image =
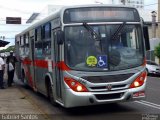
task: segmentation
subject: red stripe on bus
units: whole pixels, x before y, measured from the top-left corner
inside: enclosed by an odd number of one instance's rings
[[[26,58],[23,60],[22,59],[22,63],[27,65],[31,65],[32,61],[30,59]]]
[[[35,60],[34,64],[35,62],[34,66],[44,68],[48,68],[48,61],[42,60]]]
[[[34,62],[34,66],[44,68],[48,68],[48,61],[42,60],[35,60]],[[22,63],[28,65],[32,65],[30,64],[34,61],[29,60],[31,59],[25,58],[26,59],[22,60]]]
[[[61,61],[57,63],[57,66],[60,70],[65,71],[70,71],[71,69],[66,65],[64,61]]]
[[[52,61],[53,70],[55,66],[59,68],[59,69],[63,71],[67,71],[71,70],[65,63],[64,61],[62,61],[58,62],[57,64],[54,64]],[[42,60],[35,60],[34,62],[34,66],[44,68],[48,68],[48,61]],[[22,61],[22,63],[27,65],[31,65],[32,61],[30,59],[26,58]]]
[[[147,62],[145,57],[142,65],[142,66],[146,66]]]

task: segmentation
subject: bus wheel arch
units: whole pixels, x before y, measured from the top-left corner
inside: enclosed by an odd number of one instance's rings
[[[47,95],[48,98],[52,105],[56,106],[57,104],[54,97],[53,92],[53,86],[52,88],[53,82],[52,84],[51,78],[48,74],[45,78],[46,91]]]

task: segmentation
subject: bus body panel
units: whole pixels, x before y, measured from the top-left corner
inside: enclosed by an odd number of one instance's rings
[[[145,91],[146,83],[144,85],[137,89],[131,89],[118,91],[112,92],[100,92],[96,93],[98,92],[93,93],[95,92],[84,93],[86,92],[82,93],[74,92],[70,89],[66,89],[65,92],[65,98],[67,102],[64,105],[64,107],[70,108],[71,107],[85,106],[92,105],[104,104],[111,103],[126,102],[130,101],[141,100],[145,99],[145,96],[139,97],[137,97],[133,98],[133,93],[136,93],[140,91]],[[123,96],[122,96],[118,98],[111,99],[105,100],[99,100],[94,96],[98,94],[101,95],[110,95],[112,96],[116,94],[122,94],[123,92]]]
[[[117,21],[117,22],[110,21],[104,22],[105,21],[100,22],[96,21],[88,22],[87,25],[82,22],[77,22],[69,21],[72,23],[65,23],[63,14],[64,15],[67,10],[73,9],[94,8],[103,8],[107,7],[111,8],[115,8],[117,6],[95,5],[88,6],[76,6],[66,7],[35,24],[20,33],[21,34],[16,35],[16,53],[19,58],[18,67],[18,78],[22,78],[24,69],[26,83],[30,86],[35,90],[47,96],[50,83],[53,95],[56,102],[65,107],[72,107],[92,105],[111,103],[144,99],[145,95],[146,77],[142,86],[135,88],[130,88],[130,86],[135,79],[145,71],[145,63],[132,68],[127,68],[115,70],[113,66],[112,70],[104,69],[103,71],[99,71],[100,67],[96,70],[93,66],[87,68],[91,68],[95,69],[94,71],[91,69],[87,70],[83,69],[79,69],[78,67],[73,67],[68,63],[68,59],[66,57],[68,50],[66,46],[67,40],[72,38],[67,38],[67,26],[69,30],[78,26],[80,29],[81,27],[92,34],[92,27],[102,28],[101,31],[107,28],[105,36],[104,31],[100,34],[102,38],[107,37],[111,37],[108,31],[113,30],[114,31],[113,27],[120,25],[122,28],[124,24],[126,30],[130,30],[136,26],[140,26],[137,28],[135,27],[134,31],[138,28],[137,32],[130,33],[122,38],[129,38],[128,35],[133,36],[133,39],[139,35],[141,35],[141,21],[131,22],[132,20],[128,22]],[[71,89],[64,80],[67,77],[73,79],[83,85],[87,88],[88,92],[76,92]],[[18,52],[25,48],[25,44],[22,44],[22,41],[25,41],[25,37],[29,32],[29,57],[24,54],[21,54]],[[62,31],[64,33],[64,37],[63,44],[58,44],[57,42],[59,38],[58,31]],[[126,49],[117,49],[122,50],[120,54],[123,56],[128,57],[126,51],[130,52],[132,50]],[[143,54],[144,52],[143,37],[141,40],[142,53]],[[126,7],[118,6],[117,8],[121,8],[137,10],[131,7]],[[136,48],[135,45],[140,43],[135,43],[138,41],[132,41],[134,46],[130,46]],[[133,52],[139,57],[141,53],[137,53],[137,51]],[[107,47],[109,55],[111,53]],[[128,43],[125,40],[125,44],[132,44]],[[123,57],[121,60],[126,62]],[[107,27],[110,25],[112,26],[108,29]],[[101,55],[103,58],[103,54],[99,54],[101,58]],[[84,49],[83,48],[78,50],[81,51]],[[128,63],[132,63],[131,59]],[[48,27],[49,23],[52,26]],[[85,41],[86,44],[89,41]],[[79,56],[76,53],[75,56]],[[116,31],[114,34],[117,35]],[[39,39],[39,34],[40,36],[41,39]],[[68,46],[72,44],[69,43]],[[135,34],[135,36],[132,35]]]

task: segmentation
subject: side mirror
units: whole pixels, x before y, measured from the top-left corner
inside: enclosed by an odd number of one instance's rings
[[[62,31],[57,31],[57,44],[62,45],[64,41],[64,32]]]
[[[148,50],[150,50],[150,44],[148,31],[148,27],[144,25],[143,28],[143,34],[145,41],[146,52]]]

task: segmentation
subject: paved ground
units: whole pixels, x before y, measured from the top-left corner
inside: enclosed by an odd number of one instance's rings
[[[23,120],[21,119],[26,120],[30,119],[35,120],[47,120],[47,117],[45,115],[34,103],[25,93],[23,93],[19,87],[15,85],[11,86],[13,87],[8,87],[5,89],[0,89],[0,120]]]
[[[30,89],[24,87],[23,85],[19,84],[13,86],[2,90],[0,88],[0,120],[48,120],[100,120],[98,119],[105,120],[143,120],[153,120],[149,118],[154,116],[154,120],[160,120],[160,115],[159,117],[160,109],[160,100],[159,102],[160,97],[159,93],[160,79],[155,77],[149,77],[147,82],[147,88],[146,92],[148,97],[145,101],[138,101],[126,103],[110,104],[95,106],[79,107],[81,108],[66,109],[60,106],[56,107],[50,104],[47,98],[40,94],[34,92]],[[32,117],[26,117],[26,119],[22,116],[20,115],[29,115]],[[146,114],[148,119],[144,119],[142,118],[146,118]]]
[[[13,87],[12,87],[5,89],[0,89],[0,113],[3,114],[24,114],[22,113],[31,114],[38,114],[38,113],[40,114],[39,110],[38,112],[37,110],[28,99],[29,98],[26,98],[24,94],[19,91],[14,85]]]

